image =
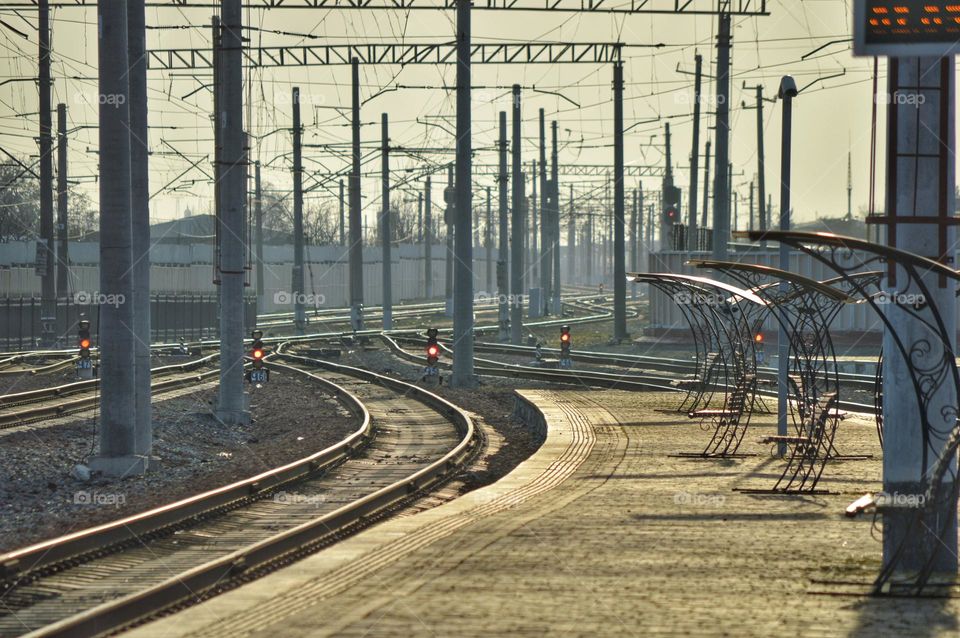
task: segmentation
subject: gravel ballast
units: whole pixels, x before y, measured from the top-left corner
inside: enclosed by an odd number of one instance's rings
[[[96,420],[91,412],[54,426],[15,430],[0,436],[0,553],[129,515],[240,480],[323,449],[345,438],[359,427],[359,422],[318,383],[291,372],[273,371],[268,386],[251,391],[252,424],[227,428],[211,415],[216,399],[215,383],[195,388],[154,404],[154,444],[151,470],[144,476],[115,480],[95,476],[89,483],[74,478],[74,467],[96,451]]]

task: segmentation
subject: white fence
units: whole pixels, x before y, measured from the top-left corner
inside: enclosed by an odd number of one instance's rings
[[[206,244],[156,244],[151,250],[151,292],[156,293],[214,293],[213,246]],[[343,307],[349,304],[348,259],[346,248],[338,246],[306,246],[305,292],[326,307]],[[34,271],[35,244],[31,242],[0,243],[0,297],[39,296],[42,282]],[[393,302],[425,298],[424,247],[420,245],[403,244],[393,247]],[[264,246],[264,312],[292,310],[291,306],[282,302],[291,290],[293,246]],[[70,244],[70,292],[96,292],[99,285],[99,244],[86,242]],[[382,302],[381,251],[380,247],[363,247],[364,304],[377,305]],[[474,290],[477,296],[496,294],[496,249],[491,250],[491,282],[487,278],[488,250],[484,247],[475,245],[473,254]],[[609,284],[609,269],[601,268],[599,249],[594,248],[593,281],[587,281],[584,273],[582,253],[577,255],[576,268],[568,262],[568,250],[561,247],[561,280],[567,285],[572,270],[574,283],[595,285],[604,278]],[[432,245],[431,268],[434,298],[442,298],[445,290],[446,244]],[[248,279],[251,293],[256,293],[256,271],[251,269]],[[527,265],[528,285],[533,285],[533,269]]]

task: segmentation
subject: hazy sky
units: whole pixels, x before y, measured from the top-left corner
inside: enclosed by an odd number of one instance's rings
[[[782,74],[792,74],[801,88],[823,76],[845,75],[813,84],[795,100],[794,207],[798,220],[846,213],[847,151],[852,150],[854,213],[868,202],[872,59],[853,58],[848,42],[835,43],[802,62],[801,56],[833,40],[851,37],[851,2],[844,0],[769,0],[770,17],[734,18],[732,83],[731,146],[735,185],[743,197],[757,169],[755,111],[740,109],[742,99],[753,105],[755,92],[742,86],[763,84],[767,96],[775,96]],[[705,73],[714,73],[716,18],[658,15],[628,16],[475,11],[473,18],[473,41],[536,41],[623,42],[632,46],[625,51],[625,125],[632,128],[626,135],[626,161],[635,164],[663,163],[663,123],[672,123],[674,165],[686,168],[691,148],[693,77],[677,70],[692,72],[695,52],[703,54]],[[473,111],[474,147],[488,150],[474,161],[496,163],[497,111],[509,108],[509,87],[513,83],[523,84],[525,162],[536,157],[537,108],[560,122],[560,163],[612,163],[612,65],[475,65],[473,84],[492,88],[475,90]],[[452,11],[256,10],[246,12],[253,45],[385,42],[442,42],[454,39]],[[246,74],[251,96],[249,129],[257,136],[290,127],[290,89],[297,84],[302,91],[305,144],[349,142],[348,112],[332,107],[349,107],[349,67],[259,69]],[[150,104],[151,192],[159,191],[190,165],[174,151],[194,161],[213,153],[210,111],[209,74],[149,73]],[[53,15],[54,102],[68,103],[70,128],[96,124],[96,14],[92,9],[57,9]],[[392,143],[408,146],[453,147],[454,92],[440,89],[408,88],[384,93],[363,105],[363,143],[379,144],[381,112],[390,113]],[[0,147],[20,156],[36,154],[37,96],[35,85],[21,82],[0,86]],[[210,10],[150,8],[147,25],[179,28],[148,31],[149,48],[209,47]],[[37,76],[35,14],[4,12],[0,19],[31,36],[28,42],[0,25],[0,79]],[[363,100],[389,87],[454,86],[455,68],[450,66],[362,67],[361,77]],[[154,220],[171,219],[189,210],[209,212],[212,187],[205,183],[211,164],[205,162],[151,200]],[[278,131],[255,142],[254,156],[264,164],[263,179],[282,189],[290,188],[290,132]],[[781,104],[766,103],[765,112],[768,192],[778,201]],[[97,130],[82,127],[70,135],[70,174],[84,177],[96,174]],[[305,149],[307,171],[338,171],[346,165],[343,158],[326,150]],[[364,180],[365,211],[379,208],[379,180]],[[576,180],[579,193],[602,192],[603,181]],[[702,142],[711,136],[713,99],[707,103]],[[331,192],[318,191],[307,196],[307,205],[332,201]],[[398,169],[419,165],[418,159],[397,157],[393,162]],[[422,123],[427,117],[448,116],[446,128]],[[882,164],[878,168],[877,206],[882,206]],[[688,171],[680,167],[676,177],[686,192]],[[431,162],[445,162],[452,155],[432,154]],[[477,177],[476,184],[494,186],[493,178]],[[704,95],[713,96],[713,82],[706,78]],[[741,207],[741,227],[746,227],[745,205]],[[564,201],[569,181],[560,180]],[[98,188],[91,182],[87,186],[95,198]],[[881,91],[886,62],[881,60]],[[370,171],[380,164],[371,156]],[[664,43],[654,50],[643,45]]]

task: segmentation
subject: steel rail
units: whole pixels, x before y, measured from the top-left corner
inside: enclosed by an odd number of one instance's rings
[[[65,561],[75,561],[92,552],[100,552],[158,532],[189,520],[232,505],[289,482],[329,467],[363,446],[370,437],[372,425],[366,408],[355,396],[326,379],[300,371],[304,374],[326,386],[338,400],[361,420],[360,427],[340,442],[314,454],[243,480],[138,514],[0,555],[0,583],[7,585],[56,566]]]
[[[364,370],[286,353],[284,343],[274,355],[300,365],[319,367],[379,385],[425,404],[451,421],[457,429],[459,438],[456,446],[437,460],[404,478],[320,517],[185,571],[164,581],[47,626],[33,633],[39,636],[88,636],[116,630],[170,607],[189,600],[215,587],[221,587],[231,579],[341,536],[345,532],[385,514],[423,491],[447,479],[472,458],[477,448],[478,434],[470,417],[463,411],[438,396],[409,384]],[[282,484],[299,479],[346,459],[373,435],[370,415],[359,399],[334,383],[296,367],[270,361],[269,367],[292,370],[318,380],[332,388],[341,400],[348,399],[354,410],[363,413],[362,426],[348,438],[322,452],[244,481],[178,503],[188,505],[190,511],[177,511],[163,526],[168,529],[175,525],[262,495]],[[134,524],[147,514],[110,524],[112,528]],[[153,511],[169,517],[171,511],[178,509],[175,504]],[[5,564],[0,556],[0,567]]]

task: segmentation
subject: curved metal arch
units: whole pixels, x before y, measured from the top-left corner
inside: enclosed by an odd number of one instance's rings
[[[671,273],[633,273],[628,276],[628,281],[637,283],[672,282],[683,286],[692,292],[711,289],[715,294],[699,299],[704,303],[691,303],[691,307],[704,312],[709,311],[719,333],[723,334],[727,347],[721,351],[726,374],[723,413],[737,413],[737,418],[718,421],[712,438],[700,456],[727,456],[737,451],[749,423],[750,411],[742,405],[744,388],[750,386],[748,404],[753,404],[756,373],[756,361],[753,336],[767,309],[767,303],[752,292],[727,283],[704,277]],[[746,416],[741,423],[740,415]]]
[[[877,297],[866,292],[859,282],[852,281],[848,275],[876,263],[896,266],[906,274],[907,284],[902,290],[916,289],[926,299],[934,299],[922,275],[935,274],[945,279],[960,281],[960,273],[936,261],[895,248],[830,233],[808,233],[789,231],[739,231],[733,235],[757,241],[779,241],[802,251],[837,272],[864,298],[881,320],[909,370],[919,411],[920,428],[923,443],[920,484],[924,486],[924,504],[915,512],[910,529],[919,534],[925,512],[945,503],[951,511],[955,511],[960,490],[960,483],[954,475],[951,489],[941,494],[943,481],[960,448],[960,426],[957,419],[960,396],[960,380],[950,334],[937,307],[931,303],[901,304],[895,305],[936,336],[941,352],[930,365],[921,366],[922,360],[931,354],[933,347],[928,338],[907,345],[893,328],[889,319],[879,306]],[[950,420],[952,424],[947,432],[939,431],[932,422],[931,401],[943,384],[953,382],[954,404],[938,416]],[[874,584],[874,592],[880,593],[893,575],[902,552],[902,546],[881,570]],[[938,547],[933,550],[913,583],[917,593],[925,587],[932,572]],[[931,465],[929,455],[933,432],[944,436],[943,449]],[[866,257],[858,258],[857,251],[864,253]],[[946,525],[953,517],[947,517]]]
[[[710,382],[718,367],[714,363],[717,358],[724,364],[727,359],[721,354],[725,346],[724,341],[717,329],[715,320],[700,308],[691,303],[681,303],[681,293],[689,295],[690,287],[675,281],[652,275],[637,274],[634,281],[647,283],[657,288],[671,299],[678,308],[688,324],[693,337],[695,349],[695,378],[697,384],[684,388],[686,395],[676,410],[684,413],[698,409],[709,402],[713,395],[714,384]]]

